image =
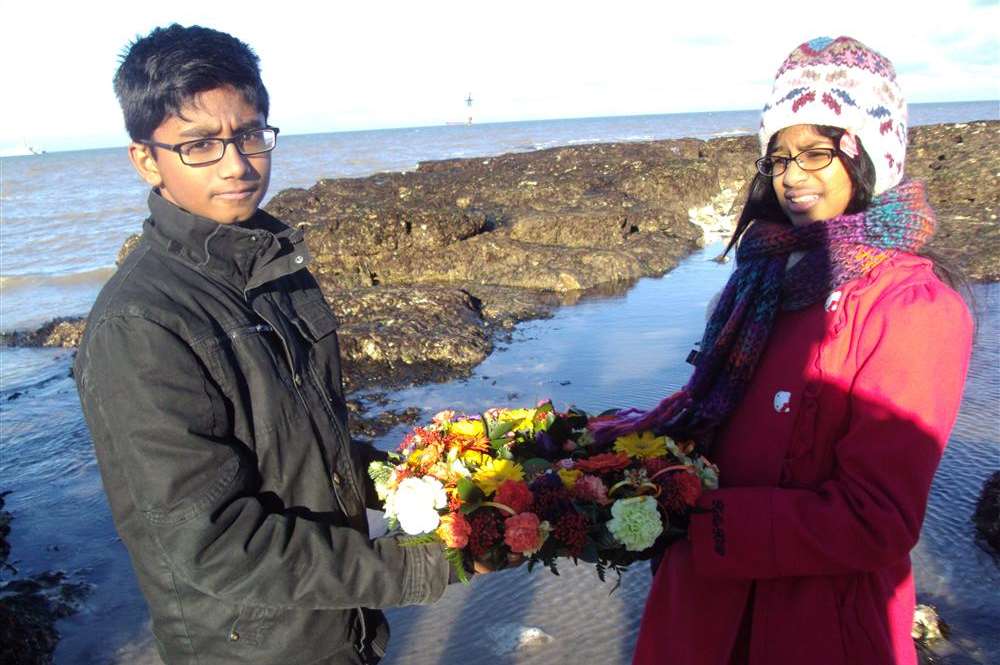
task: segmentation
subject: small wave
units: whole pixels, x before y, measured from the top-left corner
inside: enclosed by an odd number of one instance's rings
[[[733,129],[716,132],[710,135],[715,138],[718,138],[732,136],[748,135],[753,133],[751,130],[743,128],[739,128],[737,129]]]
[[[597,138],[592,138],[572,139],[566,142],[569,145],[574,145],[591,144],[603,142],[606,142],[610,139],[606,138],[596,137]]]
[[[115,267],[103,267],[91,270],[66,274],[36,274],[14,275],[0,275],[0,292],[7,293],[17,290],[50,287],[99,286],[108,280],[115,271]]]

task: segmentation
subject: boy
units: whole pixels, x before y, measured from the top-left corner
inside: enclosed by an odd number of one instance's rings
[[[114,518],[151,611],[157,647],[167,665],[201,663],[348,664],[376,662],[384,652],[389,630],[378,608],[436,601],[448,585],[450,569],[438,544],[402,547],[393,536],[369,541],[365,509],[371,498],[366,455],[348,437],[334,318],[307,266],[310,260],[302,235],[257,208],[266,193],[278,129],[267,125],[268,95],[260,77],[257,56],[242,41],[212,29],[171,25],[136,41],[124,56],[114,83],[132,142],[127,150],[136,171],[152,188],[141,240],[97,298],[75,364],[76,381]]]

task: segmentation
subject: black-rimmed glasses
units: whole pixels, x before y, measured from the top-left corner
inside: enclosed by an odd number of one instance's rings
[[[168,144],[146,140],[139,140],[144,145],[158,147],[176,152],[184,164],[191,166],[201,166],[210,164],[221,160],[225,153],[226,146],[231,143],[235,145],[241,155],[250,156],[269,152],[275,148],[279,129],[275,127],[264,127],[239,133],[230,138],[205,138],[174,144]]]
[[[762,175],[770,177],[782,175],[786,170],[790,162],[794,161],[803,171],[818,171],[830,165],[838,151],[832,148],[813,148],[801,152],[792,157],[766,156],[755,161],[758,172]]]

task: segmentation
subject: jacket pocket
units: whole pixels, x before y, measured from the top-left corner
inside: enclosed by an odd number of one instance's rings
[[[264,646],[269,633],[281,611],[279,608],[252,606],[247,605],[240,608],[237,616],[231,626],[228,638],[235,645],[245,645],[255,647]]]
[[[822,386],[816,381],[807,384],[804,388],[790,439],[790,443],[783,460],[779,485],[785,488],[814,488],[830,476],[832,458],[827,435],[822,432],[819,423],[820,419]]]
[[[324,300],[317,299],[297,305],[296,312],[297,316],[292,318],[293,322],[305,338],[313,342],[318,342],[336,330],[338,322],[334,314],[330,311],[329,307]]]

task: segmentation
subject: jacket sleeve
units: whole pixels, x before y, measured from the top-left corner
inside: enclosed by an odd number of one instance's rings
[[[971,350],[972,321],[964,302],[955,292],[937,283],[907,287],[886,295],[874,308],[860,335],[857,373],[848,390],[850,417],[845,432],[835,443],[833,476],[814,490],[766,487],[725,488],[703,494],[698,504],[707,511],[693,516],[690,529],[696,573],[705,576],[760,579],[770,577],[840,574],[877,569],[903,559],[918,541],[932,479],[958,412]]]
[[[157,548],[156,558],[168,561],[174,573],[205,594],[236,604],[324,609],[377,608],[433,602],[441,596],[449,580],[449,567],[440,545],[402,546],[393,536],[370,541],[363,533],[317,521],[292,511],[276,512],[258,494],[258,472],[247,448],[232,437],[232,424],[224,399],[192,347],[169,330],[144,318],[120,317],[102,321],[87,342],[83,376],[77,376],[85,413],[98,450],[113,471],[105,474],[105,482],[123,483],[150,539],[137,546]]]

